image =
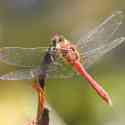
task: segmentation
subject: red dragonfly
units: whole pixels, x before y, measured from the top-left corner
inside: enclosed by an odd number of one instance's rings
[[[40,72],[44,72],[43,70],[41,71],[41,69],[45,69],[47,65],[42,65],[41,60],[45,54],[47,52],[51,52],[51,54],[55,53],[54,54],[53,62],[47,66],[47,70],[48,78],[67,78],[79,75],[85,78],[88,82],[92,88],[94,88],[99,96],[107,103],[111,105],[112,105],[111,99],[107,92],[93,79],[91,75],[87,73],[86,68],[87,68],[102,56],[118,46],[119,45],[125,40],[125,37],[120,37],[113,40],[112,41],[113,36],[119,28],[122,23],[124,17],[122,12],[121,11],[117,11],[107,18],[98,26],[93,30],[90,32],[85,36],[81,37],[79,41],[75,43],[71,42],[65,38],[61,35],[55,33],[51,40],[51,45],[48,47],[27,48],[17,47],[2,47],[0,50],[0,61],[1,61],[7,64],[16,66],[21,67],[22,67],[22,70],[18,70],[14,72],[11,72],[0,77],[1,80],[28,80],[38,76]],[[48,61],[44,60],[45,63],[48,63]]]

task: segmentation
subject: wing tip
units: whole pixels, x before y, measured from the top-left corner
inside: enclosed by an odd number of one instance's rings
[[[123,43],[124,41],[125,43],[125,37],[121,37],[115,40],[117,41],[115,42],[119,41],[119,44]]]
[[[123,20],[124,16],[125,16],[123,11],[121,10],[117,10],[119,11],[114,11],[113,15],[116,17],[119,17],[120,20]]]
[[[119,15],[117,16],[123,15],[124,17],[124,12],[122,10],[118,10],[113,12],[114,15]]]
[[[120,39],[123,43],[125,41],[125,37],[120,37]]]
[[[116,14],[121,14],[119,15],[123,14],[123,11],[122,10],[115,11]]]

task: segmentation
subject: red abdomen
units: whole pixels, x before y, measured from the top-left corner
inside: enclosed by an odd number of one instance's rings
[[[84,67],[81,65],[79,61],[77,61],[74,63],[74,67],[77,72],[79,72],[79,74],[87,80],[92,87],[93,88],[94,88],[99,96],[106,102],[111,105],[112,105],[111,99],[107,92],[94,80],[90,74],[88,74]]]

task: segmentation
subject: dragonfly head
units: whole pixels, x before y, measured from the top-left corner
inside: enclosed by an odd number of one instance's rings
[[[59,33],[54,33],[54,34],[51,40],[52,42],[52,46],[57,47],[58,43],[62,42],[63,40],[64,42],[64,37],[63,36],[58,34]]]

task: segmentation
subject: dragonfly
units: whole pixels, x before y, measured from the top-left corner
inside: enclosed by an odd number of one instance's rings
[[[50,46],[46,47],[27,48],[19,47],[4,47],[0,48],[0,61],[10,65],[20,67],[20,70],[18,70],[5,74],[1,76],[0,77],[1,80],[29,80],[34,78],[40,76],[40,75],[51,79],[55,78],[59,79],[60,78],[64,79],[69,78],[71,78],[78,75],[85,78],[88,82],[89,84],[105,102],[111,105],[113,104],[109,95],[103,88],[100,84],[97,83],[91,75],[87,72],[87,68],[90,66],[106,54],[121,44],[125,41],[125,37],[120,37],[113,39],[113,37],[118,30],[122,23],[123,23],[124,15],[122,11],[117,11],[108,17],[99,25],[87,34],[82,36],[77,42],[72,42],[61,35],[57,33],[52,36],[51,42]]]

